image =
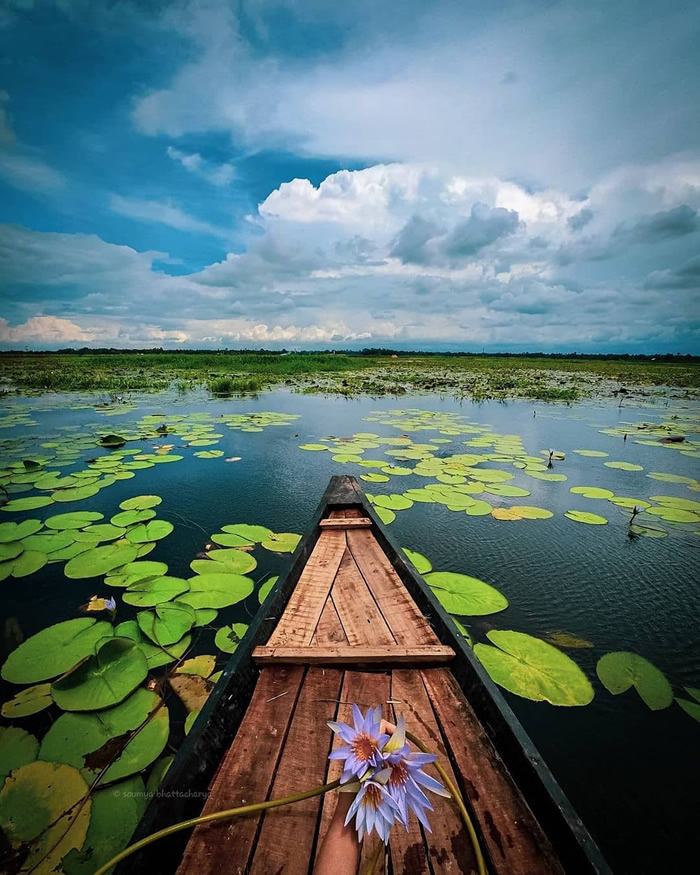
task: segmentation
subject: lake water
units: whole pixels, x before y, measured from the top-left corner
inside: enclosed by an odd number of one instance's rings
[[[49,396],[8,401],[3,415],[30,410],[35,426],[17,425],[0,432],[6,455],[23,458],[48,452],[39,444],[67,438],[66,426],[80,426],[73,432],[128,431],[144,414],[176,415],[272,412],[299,415],[292,423],[247,433],[217,426],[219,458],[197,458],[172,435],[159,441],[173,444],[184,460],[135,471],[134,479],[118,481],[87,500],[1,516],[0,523],[89,508],[113,517],[121,501],[142,493],[162,496],[157,518],[170,520],[176,528],[147,558],[168,562],[170,575],[190,577],[189,563],[223,524],[258,523],[279,532],[304,532],[332,474],[366,474],[373,469],[333,461],[331,452],[302,451],[299,446],[328,436],[347,437],[362,431],[395,438],[402,428],[364,420],[375,412],[412,408],[452,414],[494,433],[519,436],[529,455],[550,447],[567,454],[552,470],[566,475],[566,482],[543,482],[507,465],[490,464],[514,472],[512,483],[532,492],[526,499],[485,496],[494,506],[533,505],[553,511],[552,519],[509,521],[451,511],[445,505],[417,503],[396,515],[390,530],[400,543],[429,557],[435,569],[462,572],[489,582],[511,602],[506,612],[480,618],[461,618],[477,641],[490,629],[511,629],[542,637],[562,631],[591,642],[593,647],[567,650],[593,683],[596,697],[588,707],[563,708],[504,694],[617,873],[666,872],[682,869],[696,845],[700,726],[676,704],[652,713],[633,689],[614,697],[596,679],[596,662],[605,653],[626,649],[642,655],[665,673],[679,696],[684,686],[700,687],[698,527],[663,524],[669,535],[663,538],[628,538],[629,513],[611,503],[570,493],[571,486],[597,486],[641,500],[659,494],[700,500],[685,484],[651,480],[650,471],[699,477],[698,458],[659,444],[653,446],[601,432],[624,423],[696,416],[699,410],[679,400],[641,408],[582,404],[566,407],[521,402],[472,404],[433,396],[346,400],[277,391],[257,398],[207,400],[198,396],[154,396],[138,399],[138,410],[109,418],[92,408],[74,409],[76,397]],[[99,579],[68,580],[57,563],[19,580],[9,578],[2,583],[4,618],[16,617],[25,638],[54,622],[79,616],[78,609],[92,594],[112,595]],[[473,435],[443,435],[438,430],[409,433],[415,443],[437,438],[452,441],[434,445],[438,454],[488,451],[463,446]],[[413,475],[363,485],[375,495],[426,486],[426,478]],[[258,606],[256,593],[243,603],[220,611],[216,624],[248,621]],[[289,566],[289,556],[267,553],[251,575],[258,581]],[[608,525],[582,525],[563,516],[569,510],[592,511],[609,519]],[[200,653],[214,653],[214,629],[203,629],[195,645]],[[643,466],[642,472],[611,469],[602,463],[613,459]],[[44,714],[16,723],[38,733]],[[578,448],[607,452],[608,457],[584,457],[571,451]],[[383,448],[367,450],[364,458],[385,458]],[[181,732],[182,713],[175,708],[175,740]],[[120,607],[118,620],[134,616],[134,608]],[[83,450],[79,468],[96,452]]]

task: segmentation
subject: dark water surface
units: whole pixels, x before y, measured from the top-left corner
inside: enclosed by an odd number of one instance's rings
[[[700,726],[676,705],[652,713],[633,689],[615,698],[599,684],[594,669],[600,656],[614,650],[632,650],[646,657],[665,673],[678,693],[682,686],[700,686],[698,536],[679,532],[661,540],[627,538],[628,515],[609,503],[570,494],[572,485],[603,486],[620,495],[644,499],[655,494],[700,498],[684,486],[648,479],[649,470],[699,477],[698,461],[660,446],[646,446],[598,432],[626,420],[649,420],[670,412],[665,407],[621,409],[594,405],[548,406],[522,402],[473,404],[434,397],[342,400],[277,392],[255,399],[213,400],[143,399],[134,414],[104,419],[93,410],[70,410],[56,396],[18,401],[11,409],[31,408],[38,425],[30,429],[19,426],[0,433],[5,440],[29,433],[37,444],[50,439],[59,425],[88,424],[117,432],[147,413],[239,413],[269,411],[301,415],[293,424],[248,434],[221,427],[222,459],[195,459],[187,449],[184,461],[136,471],[133,479],[118,482],[89,500],[18,514],[3,514],[0,521],[39,518],[79,509],[100,510],[108,520],[130,496],[153,493],[163,497],[157,516],[174,522],[175,530],[147,558],[166,561],[172,575],[190,577],[188,563],[222,524],[256,522],[278,531],[304,532],[332,473],[366,474],[369,469],[334,462],[328,452],[303,452],[298,445],[330,435],[349,436],[358,431],[398,436],[400,429],[362,420],[373,411],[412,408],[454,413],[502,434],[518,434],[530,455],[550,446],[567,454],[554,470],[567,474],[567,482],[539,482],[506,465],[516,476],[510,483],[530,489],[531,496],[517,500],[485,496],[495,504],[530,504],[554,511],[552,520],[511,522],[453,512],[439,504],[419,504],[399,513],[390,531],[402,543],[428,556],[436,570],[458,571],[486,580],[506,595],[511,605],[504,613],[463,621],[480,641],[489,628],[512,629],[538,636],[561,630],[591,641],[595,647],[567,651],[593,681],[596,697],[587,707],[559,708],[504,693],[617,873],[686,871],[686,860],[697,859]],[[17,618],[25,636],[69,617],[93,594],[113,594],[98,580],[68,580],[59,565],[50,565],[28,578],[2,582],[3,616]],[[413,474],[366,487],[376,494],[424,486],[428,481]],[[220,611],[217,624],[248,620],[259,604],[255,594],[242,605]],[[607,526],[580,525],[562,516],[573,508],[608,516]],[[258,580],[288,567],[288,557],[268,555],[252,574]],[[642,464],[644,471],[628,472],[603,466],[610,459]],[[214,653],[213,631],[205,629],[197,643],[198,652]],[[582,457],[571,452],[575,447],[608,451],[607,459]],[[457,435],[439,451],[456,453],[472,435]],[[410,432],[415,443],[441,436],[436,432]],[[382,449],[368,450],[365,458],[382,458]],[[126,606],[117,619],[128,619],[132,610]],[[228,456],[241,456],[241,462],[225,463]]]

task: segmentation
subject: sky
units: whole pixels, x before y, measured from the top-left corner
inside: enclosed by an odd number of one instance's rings
[[[700,353],[700,5],[694,0],[487,0],[356,0],[352,3],[304,0],[0,0],[0,349],[106,347],[341,349],[371,347],[445,350]]]

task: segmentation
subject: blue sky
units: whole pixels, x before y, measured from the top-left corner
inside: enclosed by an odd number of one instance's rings
[[[0,348],[98,346],[343,348],[380,345],[406,348],[700,353],[700,116],[696,107],[700,74],[700,6],[690,2],[417,2],[413,0],[332,4],[322,0],[174,0],[2,0],[0,21]]]

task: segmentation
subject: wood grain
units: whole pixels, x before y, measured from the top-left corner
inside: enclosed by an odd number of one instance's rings
[[[413,665],[417,666],[449,663],[456,654],[451,647],[443,645],[421,645],[408,647],[395,644],[363,646],[348,644],[310,647],[261,646],[254,649],[253,660],[260,665],[285,664],[364,665],[379,664],[383,667]]]
[[[504,875],[562,875],[563,871],[544,832],[536,820],[451,673],[444,669],[432,669],[421,673],[441,729],[450,751],[454,768],[459,774],[462,791],[475,814],[482,838],[482,849],[490,856],[492,872]]]
[[[352,645],[391,645],[396,643],[392,634],[349,550],[346,549],[331,590],[330,596],[336,609],[348,641]]]

